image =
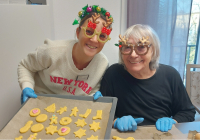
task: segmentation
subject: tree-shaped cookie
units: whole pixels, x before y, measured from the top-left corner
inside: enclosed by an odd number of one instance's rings
[[[53,104],[49,106],[46,108],[45,109],[47,112],[54,113],[56,109],[55,103],[53,103]]]

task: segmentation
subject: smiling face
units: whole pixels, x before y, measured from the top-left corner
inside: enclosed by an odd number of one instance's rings
[[[122,53],[122,59],[127,69],[127,70],[129,73],[134,75],[134,73],[143,73],[151,71],[149,67],[149,64],[151,60],[152,56],[152,47],[150,47],[148,53],[145,55],[137,55],[134,50],[133,50],[132,54],[128,55],[123,55]],[[136,42],[135,42],[133,38],[129,38],[128,42],[129,44],[133,44],[135,45],[138,43]]]
[[[93,57],[102,50],[105,43],[99,42],[97,38],[97,35],[96,35],[91,38],[86,37],[84,33],[84,30],[80,29],[82,30],[77,29],[76,33],[77,35],[78,41],[79,39],[77,46],[78,44],[79,51],[83,52],[86,56]],[[106,22],[101,18],[99,18],[95,21],[99,21],[98,25],[97,23],[96,26],[96,30],[97,32],[101,32],[101,31],[103,27],[103,23]],[[91,20],[92,22],[92,17],[90,18],[88,18],[81,27],[86,27],[88,24],[88,20]]]

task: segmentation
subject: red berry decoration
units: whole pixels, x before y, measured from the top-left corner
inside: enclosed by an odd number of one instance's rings
[[[110,17],[110,13],[108,12],[106,12],[105,15],[109,17]]]
[[[119,48],[123,47],[121,46],[123,45],[119,45]]]

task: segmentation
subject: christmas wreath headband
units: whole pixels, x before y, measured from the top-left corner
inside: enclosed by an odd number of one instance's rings
[[[92,12],[96,12],[94,13],[105,15],[103,16],[108,17],[109,20],[110,18],[112,23],[113,21],[113,19],[109,12],[103,8],[101,8],[97,5],[90,6],[86,5],[86,6],[82,8],[82,11],[79,11],[78,14],[79,20],[75,19],[72,25],[74,25],[79,24],[82,19],[86,16],[90,14]]]

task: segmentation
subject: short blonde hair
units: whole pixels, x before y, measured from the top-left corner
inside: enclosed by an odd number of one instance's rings
[[[146,25],[137,24],[135,25],[134,25],[128,28],[123,36],[125,36],[127,38],[131,38],[136,42],[143,37],[147,37],[148,35],[149,39],[150,43],[151,41],[151,46],[153,51],[152,54],[152,58],[149,64],[150,71],[151,70],[153,70],[158,68],[159,66],[160,49],[160,41],[157,34],[150,26]],[[125,65],[122,59],[122,55],[119,50],[119,63],[124,65],[125,67]]]

